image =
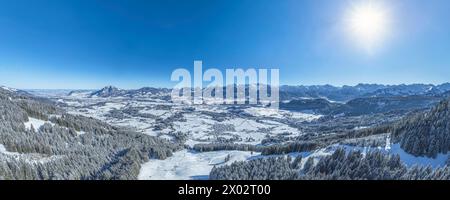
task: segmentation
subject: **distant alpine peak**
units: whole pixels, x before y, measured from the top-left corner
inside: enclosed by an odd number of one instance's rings
[[[124,90],[122,90],[116,87],[110,85],[92,93],[91,94],[90,96],[93,97],[109,97],[118,96],[122,95],[122,94]]]
[[[113,91],[120,90],[120,89],[114,86],[111,85],[107,86],[106,86],[100,90],[107,91]]]
[[[103,88],[90,94],[89,97],[101,97],[105,98],[110,97],[125,97],[129,98],[140,97],[146,97],[156,95],[160,95],[169,94],[171,90],[169,89],[162,88],[144,87],[143,88],[130,90],[120,89],[114,86],[107,86]]]

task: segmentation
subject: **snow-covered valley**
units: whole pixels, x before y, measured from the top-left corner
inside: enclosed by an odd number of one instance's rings
[[[420,113],[429,110],[423,105],[430,106],[439,98],[427,99],[428,104],[408,104],[415,101],[417,97],[401,97],[409,107],[398,107],[398,98],[385,98],[372,97],[346,102],[324,96],[318,99],[310,97],[292,98],[292,100],[284,100],[281,109],[272,109],[258,105],[212,105],[206,104],[198,105],[174,103],[170,100],[170,89],[145,88],[134,90],[122,90],[110,86],[98,91],[74,91],[68,92],[39,90],[34,94],[52,100],[57,106],[73,116],[82,116],[102,121],[119,128],[147,136],[155,137],[179,147],[167,156],[151,158],[140,163],[136,178],[143,180],[209,179],[212,173],[214,178],[227,179],[227,175],[217,176],[219,170],[238,170],[246,164],[252,165],[258,163],[253,169],[285,162],[281,160],[274,162],[273,158],[283,158],[295,163],[293,159],[302,161],[295,164],[298,175],[313,167],[322,164],[343,150],[350,156],[361,155],[363,160],[368,154],[371,159],[381,159],[377,162],[395,163],[398,155],[399,170],[414,168],[411,172],[405,173],[427,172],[427,168],[440,169],[449,164],[449,153],[443,153],[428,146],[423,147],[421,143],[405,143],[402,139],[398,127],[410,127],[402,119],[416,112]],[[60,126],[62,115],[50,115],[47,121],[30,116],[23,124],[26,130],[40,129],[45,123],[47,128]],[[80,138],[91,131],[63,128]],[[287,168],[276,175],[290,172]],[[350,162],[355,158],[350,159],[344,162]],[[299,177],[286,177],[290,179]]]
[[[169,157],[165,159],[151,159],[141,165],[138,179],[146,180],[153,179],[208,179],[211,171],[214,167],[228,166],[234,162],[277,157],[303,157],[301,166],[305,165],[307,159],[312,158],[317,162],[322,158],[330,156],[338,149],[344,149],[349,152],[358,151],[365,155],[370,152],[381,151],[388,155],[399,155],[401,162],[410,167],[415,166],[431,167],[435,168],[443,167],[447,164],[449,154],[438,153],[436,157],[422,156],[415,156],[402,149],[399,144],[391,140],[391,134],[378,133],[365,137],[342,140],[340,134],[361,133],[383,123],[390,123],[401,118],[404,113],[394,114],[376,114],[348,115],[343,114],[331,115],[324,115],[310,111],[305,112],[282,109],[277,110],[255,105],[199,105],[177,104],[171,102],[167,92],[157,93],[139,93],[135,96],[120,95],[116,96],[102,96],[87,92],[73,92],[64,95],[60,93],[46,96],[44,91],[40,91],[44,97],[52,99],[62,108],[71,114],[95,118],[107,122],[112,125],[139,132],[139,133],[160,138],[169,142],[184,145],[183,149],[175,152]],[[32,118],[24,124],[27,129],[38,128],[47,123],[55,125],[51,122]],[[301,144],[305,142],[318,144],[320,146],[283,150],[281,149],[293,144]],[[85,132],[76,132],[80,135]],[[327,140],[331,142],[322,142]]]
[[[121,97],[113,98],[91,98],[80,95],[73,95],[69,96],[59,96],[55,98],[71,114],[93,117],[107,122],[113,125],[129,128],[151,136],[156,136],[174,142],[182,141],[187,148],[191,148],[196,144],[223,143],[230,143],[256,145],[260,145],[264,139],[275,137],[290,138],[302,135],[302,131],[297,128],[281,121],[285,119],[289,119],[301,122],[308,122],[319,119],[321,115],[310,114],[268,109],[260,107],[242,107],[242,108],[212,105],[201,105],[193,107],[188,105],[172,104],[166,101],[161,101],[156,98],[125,98]],[[193,150],[185,149],[164,160],[152,159],[143,165],[138,179],[205,179],[214,165],[222,165],[236,161],[246,160],[261,153],[248,151],[229,151],[197,152]],[[37,128],[46,123],[41,120],[31,119],[25,124],[28,128],[32,125]],[[231,157],[226,162],[222,161],[227,156]]]
[[[237,161],[244,161],[250,159],[259,154],[255,153],[240,151],[218,151],[201,153],[185,150],[175,152],[173,156],[168,158],[165,160],[151,160],[147,163],[143,164],[138,178],[141,180],[187,180],[191,179],[198,180],[204,180],[209,178],[209,173],[214,166],[222,166]]]

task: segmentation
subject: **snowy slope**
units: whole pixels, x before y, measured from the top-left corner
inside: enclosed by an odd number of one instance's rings
[[[142,165],[138,179],[143,180],[174,180],[207,179],[212,168],[216,165],[230,164],[235,161],[241,161],[249,159],[251,157],[259,154],[252,155],[250,152],[236,151],[222,151],[199,153],[183,150],[178,152],[175,152],[173,156],[168,158],[165,160],[157,160],[153,159]],[[229,160],[225,163],[227,156],[229,156]]]
[[[43,125],[46,123],[48,123],[53,124],[49,121],[46,121],[30,117],[29,116],[29,121],[24,123],[24,124],[27,129],[31,129],[31,125],[35,128],[33,129],[38,129]]]

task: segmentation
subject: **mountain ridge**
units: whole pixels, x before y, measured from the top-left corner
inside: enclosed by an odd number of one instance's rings
[[[380,84],[369,84],[361,83],[354,86],[350,86],[346,85],[342,86],[335,86],[327,84],[325,85],[312,85],[308,86],[300,85],[295,86],[293,85],[282,85],[279,87],[281,100],[289,100],[297,98],[324,98],[331,101],[345,102],[360,97],[378,97],[399,96],[422,95],[432,96],[441,94],[450,91],[450,83],[445,83],[436,85],[432,84],[420,84],[422,83],[412,84],[386,85]],[[89,94],[90,97],[112,97],[125,96],[132,97],[135,93],[139,93],[143,94],[148,93],[168,93],[173,89],[167,88],[145,87],[137,89],[122,89],[110,85]]]

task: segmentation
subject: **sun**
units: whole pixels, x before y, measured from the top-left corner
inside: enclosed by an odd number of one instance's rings
[[[386,7],[380,3],[370,0],[361,2],[352,6],[350,10],[348,11],[346,19],[347,27],[349,31],[349,35],[360,45],[368,51],[372,51],[380,45],[386,37],[388,33],[389,29],[389,23],[390,19],[388,11]]]

